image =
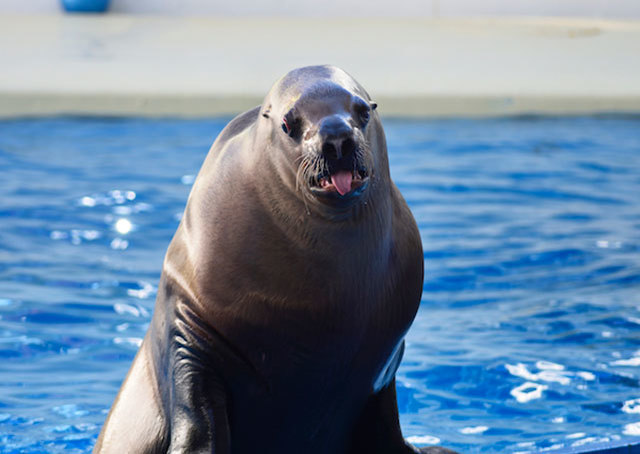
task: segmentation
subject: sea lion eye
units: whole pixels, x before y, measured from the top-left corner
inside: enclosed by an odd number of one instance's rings
[[[366,126],[370,119],[370,114],[371,108],[368,103],[359,98],[355,105],[355,111],[357,115],[357,119],[363,128]]]
[[[300,127],[300,122],[301,124],[300,118],[294,115],[293,108],[283,118],[281,127],[283,131],[293,139],[297,139],[299,135]]]
[[[290,134],[290,127],[287,120],[286,115],[283,119],[282,128],[284,132],[288,135]]]

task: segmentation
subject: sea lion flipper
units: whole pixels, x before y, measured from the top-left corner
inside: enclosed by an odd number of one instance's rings
[[[227,394],[221,382],[209,373],[204,374],[197,358],[190,357],[192,352],[178,352],[179,359],[175,368],[170,413],[171,440],[168,452],[173,454],[182,453],[211,453],[230,454],[230,434],[227,410]]]
[[[154,374],[151,368],[148,353],[148,341],[145,340],[140,348],[109,414],[107,420],[93,451],[94,454],[117,454],[125,452],[166,452],[167,442],[165,436],[167,429],[167,423],[161,407],[162,403],[156,391]]]
[[[368,400],[355,428],[351,441],[349,454],[457,454],[456,452],[443,448],[434,446],[430,447],[416,448],[404,440],[399,423],[396,394],[395,377],[389,384],[378,392],[371,395]]]
[[[395,377],[387,386],[370,396],[357,422],[351,441],[350,454],[362,453],[373,454],[407,454],[414,453],[404,440],[401,431],[398,416],[395,381]]]
[[[207,330],[190,307],[194,302],[175,294],[169,297],[175,304],[175,316],[169,329],[169,352],[171,376],[168,386],[170,398],[167,410],[170,430],[170,442],[168,452],[172,454],[209,453],[230,454],[230,435],[228,411],[228,393],[221,377],[215,356],[226,349],[214,338],[215,331]]]

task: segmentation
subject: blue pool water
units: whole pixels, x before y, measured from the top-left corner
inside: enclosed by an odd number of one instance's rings
[[[524,452],[605,442],[640,442],[640,117],[560,118],[523,117],[514,119],[385,121],[393,176],[414,212],[423,238],[426,273],[422,305],[408,337],[407,351],[398,375],[399,406],[405,435],[419,444],[439,442],[465,453]],[[164,253],[177,226],[192,182],[210,145],[227,120],[51,119],[0,121],[0,453],[88,453],[149,322]]]

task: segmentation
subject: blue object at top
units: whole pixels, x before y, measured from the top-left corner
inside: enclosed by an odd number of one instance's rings
[[[61,0],[65,11],[70,12],[94,13],[105,12],[108,8],[109,4],[109,0]]]

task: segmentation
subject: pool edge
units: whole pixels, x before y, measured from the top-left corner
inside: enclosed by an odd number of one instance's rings
[[[173,116],[191,118],[234,115],[260,104],[263,98],[259,95],[205,94],[196,95],[125,93],[21,93],[0,91],[0,118],[29,117],[60,115],[168,117]],[[398,117],[446,118],[450,117],[494,117],[528,115],[584,115],[609,113],[620,114],[640,114],[640,96],[617,97],[539,96],[496,95],[491,96],[430,95],[409,96],[376,96],[380,113],[385,116]]]

